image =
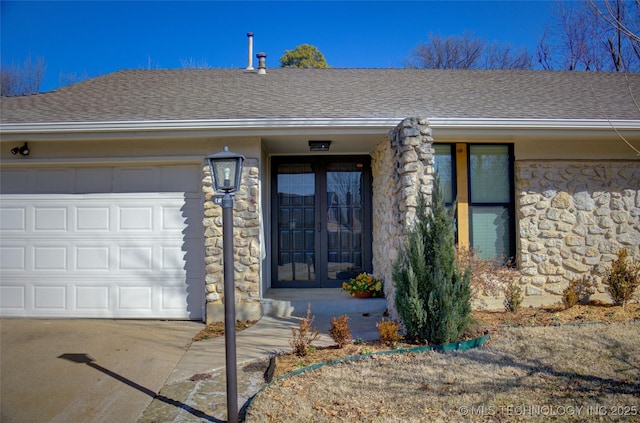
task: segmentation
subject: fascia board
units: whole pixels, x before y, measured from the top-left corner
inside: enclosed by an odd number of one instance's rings
[[[360,119],[338,118],[285,118],[281,119],[226,119],[204,120],[158,121],[125,121],[103,122],[65,122],[4,124],[0,126],[0,133],[8,134],[17,133],[60,133],[81,132],[86,133],[99,132],[144,131],[226,130],[233,129],[240,130],[286,128],[302,128],[351,127],[378,127],[382,128],[393,127],[400,122],[402,118]]]
[[[430,127],[441,129],[494,129],[498,130],[511,129],[517,129],[524,130],[528,129],[537,130],[606,130],[614,127],[621,130],[640,130],[640,120],[617,120],[595,119],[489,119],[481,118],[475,119],[439,118],[429,118]]]
[[[340,128],[368,131],[373,129],[390,130],[400,123],[404,118],[392,117],[394,118],[287,118],[265,119],[216,119],[212,120],[148,121],[79,122],[24,123],[4,124],[0,125],[0,134],[7,135],[85,134],[135,132],[160,133],[190,132],[212,135],[219,131],[243,133],[264,131],[286,133],[292,130],[317,129],[329,130]],[[529,119],[457,118],[428,118],[430,126],[434,129],[454,132],[459,131],[479,130],[485,132],[504,133],[505,130],[518,131],[553,131],[610,130],[614,128],[624,131],[640,131],[640,120],[572,119]]]

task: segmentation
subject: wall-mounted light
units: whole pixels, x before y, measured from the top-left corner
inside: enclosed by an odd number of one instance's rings
[[[331,143],[332,142],[328,140],[324,141],[316,140],[312,140],[308,141],[308,143],[311,152],[312,151],[329,151]]]
[[[11,153],[14,155],[19,154],[23,156],[28,156],[30,152],[28,146],[26,142],[25,142],[23,146],[19,147],[15,147],[11,149]]]

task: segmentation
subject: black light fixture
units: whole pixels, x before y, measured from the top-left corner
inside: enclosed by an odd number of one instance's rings
[[[11,149],[11,154],[15,155],[18,154],[19,154],[23,156],[28,156],[30,152],[28,146],[26,142],[25,142],[23,146],[19,147],[15,147]]]
[[[231,193],[235,192],[239,189],[244,158],[243,156],[229,151],[226,145],[222,152],[207,156],[206,159],[209,165],[212,177],[215,192]]]
[[[214,190],[224,194],[220,203],[222,208],[223,244],[224,304],[225,320],[224,324],[225,328],[226,387],[227,391],[227,422],[232,423],[237,423],[239,417],[238,412],[237,389],[237,373],[235,324],[236,320],[235,306],[233,228],[233,198],[231,194],[239,190],[240,186],[244,157],[228,151],[228,147],[225,146],[222,152],[210,155],[206,157],[211,173]]]
[[[312,151],[329,151],[331,143],[331,141],[329,140],[309,140],[308,143],[311,152]]]

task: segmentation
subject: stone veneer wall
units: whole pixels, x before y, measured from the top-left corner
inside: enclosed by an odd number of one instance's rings
[[[236,312],[237,319],[248,320],[256,320],[262,317],[260,298],[260,260],[261,255],[259,185],[260,174],[257,159],[246,159],[244,163],[241,189],[234,195],[234,273]],[[213,187],[209,168],[207,163],[203,168],[204,176],[202,183],[205,196],[203,224],[205,228],[205,256],[206,324],[224,321],[223,294],[224,290],[222,220],[222,207],[213,203]]]
[[[596,265],[609,264],[620,248],[626,248],[630,253],[640,260],[640,161],[517,161],[516,166],[516,203],[519,234],[518,263],[523,273],[524,290],[529,302],[547,304],[559,301],[563,290],[571,279],[588,275]],[[605,293],[604,287],[598,279],[598,292]]]
[[[392,267],[405,240],[407,231],[415,218],[418,194],[422,192],[430,203],[433,184],[434,164],[431,130],[426,118],[409,118],[402,121],[372,153],[373,197],[373,273],[383,278],[388,310],[393,319],[398,317],[395,305],[395,294],[392,279]]]

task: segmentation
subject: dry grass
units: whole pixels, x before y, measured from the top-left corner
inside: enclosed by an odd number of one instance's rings
[[[225,322],[217,322],[209,324],[203,328],[200,332],[193,337],[192,341],[195,342],[200,341],[206,339],[210,339],[219,337],[224,336],[225,326]],[[237,332],[244,330],[254,325],[258,320],[249,321],[241,320],[237,320],[235,326]]]
[[[428,353],[376,356],[357,361],[322,368],[279,380],[256,397],[247,415],[247,422],[328,421],[403,422],[408,421],[570,421],[616,420],[616,413],[625,415],[624,421],[640,421],[640,322],[628,320],[640,318],[640,305],[631,304],[624,307],[594,307],[578,306],[565,311],[558,309],[525,309],[517,315],[498,313],[483,316],[477,315],[490,330],[491,339],[485,347],[464,352]],[[384,348],[373,344],[349,346],[347,350],[330,349],[319,350],[304,359],[308,361],[288,363],[289,369],[310,364],[316,354],[320,361]],[[605,321],[612,323],[550,326],[568,322],[584,322]],[[520,324],[537,325],[529,327],[499,327]]]

